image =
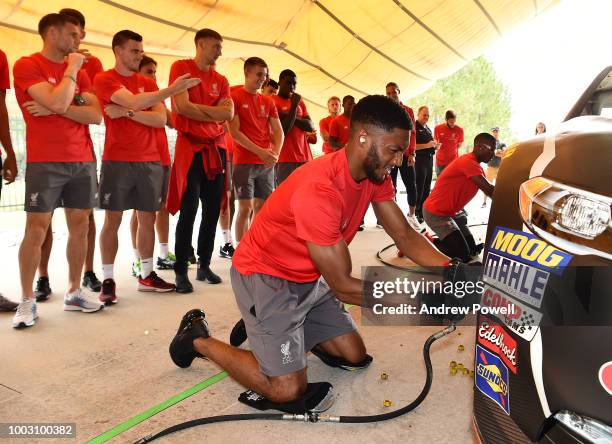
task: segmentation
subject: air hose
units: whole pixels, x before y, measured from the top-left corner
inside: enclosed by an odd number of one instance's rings
[[[135,444],[142,444],[151,442],[166,435],[200,425],[222,422],[253,420],[278,420],[308,422],[363,423],[380,422],[401,416],[415,409],[426,397],[431,387],[433,376],[433,370],[430,357],[430,347],[437,340],[444,336],[453,332],[457,328],[454,322],[444,329],[430,336],[425,342],[423,348],[423,356],[426,369],[426,380],[423,388],[415,400],[406,406],[391,412],[377,415],[355,416],[334,416],[326,414],[307,412],[303,414],[264,413],[258,414],[240,414],[206,417],[185,422],[165,429],[154,435],[149,435],[138,440]]]

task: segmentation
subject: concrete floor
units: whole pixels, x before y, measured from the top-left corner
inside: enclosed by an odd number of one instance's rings
[[[0,376],[0,423],[46,422],[76,422],[77,440],[41,439],[43,443],[75,441],[85,442],[138,414],[218,373],[220,369],[210,362],[197,359],[190,369],[179,369],[172,364],[167,349],[181,317],[189,308],[204,307],[215,337],[226,340],[233,325],[239,317],[229,282],[229,260],[214,257],[212,267],[225,281],[215,287],[194,280],[195,270],[191,271],[195,292],[187,295],[138,293],[130,273],[131,251],[126,216],[121,230],[120,253],[116,265],[118,304],[99,313],[89,314],[62,311],[62,300],[67,272],[64,258],[66,235],[63,213],[59,210],[54,218],[56,237],[50,268],[51,282],[54,293],[48,302],[39,304],[39,320],[33,328],[18,331],[11,328],[12,314],[0,313],[0,356],[2,360]],[[449,374],[448,363],[453,359],[473,369],[474,327],[461,327],[457,332],[435,343],[431,351],[435,379],[430,394],[419,408],[406,416],[383,423],[361,425],[264,422],[225,423],[198,427],[172,436],[161,442],[256,442],[328,443],[373,442],[457,443],[475,441],[471,426],[472,382],[470,377]],[[375,362],[363,372],[347,372],[327,367],[314,356],[309,357],[309,377],[311,381],[330,381],[339,395],[335,404],[328,413],[335,415],[359,415],[383,413],[405,405],[416,397],[424,384],[425,370],[421,353],[423,341],[439,327],[361,327],[360,331]],[[236,400],[244,389],[230,379],[226,378],[117,436],[110,442],[130,442],[180,422],[211,415],[254,412]],[[22,236],[24,213],[2,213],[0,217],[1,291],[14,301],[19,298],[17,250]],[[351,247],[355,275],[364,265],[376,265],[375,252],[392,242],[381,229],[369,228],[357,236]],[[359,321],[360,309],[353,306],[350,313]],[[161,271],[160,276],[172,280],[173,271]],[[380,379],[381,371],[390,374],[387,382]],[[392,408],[382,407],[385,399],[392,400]],[[101,227],[103,213],[96,211],[96,218]],[[458,344],[466,345],[464,353],[457,350]],[[374,225],[372,213],[365,222]]]

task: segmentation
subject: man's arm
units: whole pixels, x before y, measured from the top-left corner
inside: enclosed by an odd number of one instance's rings
[[[305,132],[311,132],[315,131],[316,127],[315,129],[314,123],[310,117],[311,116],[307,116],[302,118],[296,117],[295,123],[294,123],[296,127]]]
[[[51,83],[44,81],[35,84],[27,88],[27,93],[37,102],[54,113],[58,114],[62,114],[66,113],[73,100],[78,74],[85,58],[81,53],[70,53],[68,56],[68,64],[64,73],[64,76],[59,84],[54,87]]]
[[[409,258],[419,265],[427,267],[445,266],[448,262],[449,258],[438,250],[423,236],[411,228],[398,205],[393,200],[377,202],[372,203],[375,214],[387,233],[394,241],[400,251]]]
[[[230,122],[229,125],[231,135],[235,142],[258,156],[263,161],[265,165],[269,167],[274,165],[278,158],[278,154],[274,154],[268,149],[260,147],[251,141],[240,129],[240,121],[239,117],[236,113]]]
[[[100,124],[102,119],[102,114],[98,100],[96,96],[90,93],[83,93],[82,97],[85,102],[85,105],[70,105],[65,113],[61,114],[61,116],[82,124]],[[42,117],[56,114],[36,101],[23,102],[23,107],[32,115],[36,117]]]
[[[330,134],[329,139],[329,146],[335,150],[338,150],[342,148],[343,146],[339,143],[338,138],[339,137],[331,136]]]
[[[470,178],[485,195],[491,198],[493,194],[494,190],[494,185],[488,182],[488,180],[483,176],[474,176]]]
[[[114,103],[128,109],[138,111],[149,108],[158,103],[173,95],[186,91],[190,88],[199,84],[201,80],[198,78],[190,78],[188,73],[178,77],[169,87],[156,91],[147,92],[138,94],[134,94],[125,87],[120,88],[111,95],[110,100]]]
[[[297,93],[294,93],[291,98],[291,106],[289,110],[286,114],[279,115],[280,121],[284,135],[286,136],[290,131],[293,127],[297,118],[297,109],[299,105],[300,97]]]
[[[228,97],[218,102],[217,105],[211,106],[193,103],[189,101],[189,95],[187,91],[182,92],[173,97],[173,110],[179,114],[197,121],[210,122],[230,121],[233,117],[234,113],[233,101]]]
[[[326,131],[326,128],[325,130],[323,123],[322,125],[323,118],[319,123],[320,133],[325,143],[329,144],[329,125]]]
[[[436,146],[436,144],[434,140],[433,139],[428,142],[420,144],[418,143],[415,144],[415,147],[417,151],[419,150],[431,148],[435,148]]]
[[[7,184],[13,183],[18,173],[17,170],[15,154],[14,152],[10,135],[8,113],[5,100],[6,94],[6,90],[0,88],[0,143],[4,149],[7,155],[7,157],[3,165],[2,173]]]
[[[284,139],[284,135],[280,120],[276,117],[270,117],[269,121],[272,132],[272,152],[278,156],[282,147]]]
[[[351,276],[352,265],[348,247],[345,241],[341,240],[339,243],[329,246],[318,245],[310,242],[306,242],[311,259],[326,281],[335,296],[341,301],[349,304],[362,306],[364,304],[362,300],[362,281]]]
[[[132,120],[136,121],[147,126],[157,128],[163,128],[166,123],[166,109],[163,103],[160,102],[152,107],[151,111],[136,111]],[[128,118],[129,109],[116,105],[110,104],[105,107],[105,112],[111,119],[124,118]]]

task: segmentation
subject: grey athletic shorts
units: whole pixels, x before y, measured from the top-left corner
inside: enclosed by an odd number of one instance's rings
[[[162,166],[163,170],[162,196],[162,203],[165,203],[167,198],[169,183],[171,171],[171,166]]]
[[[282,162],[275,165],[276,184],[277,188],[284,180],[288,178],[290,174],[306,162]]]
[[[274,168],[265,166],[260,164],[238,164],[234,165],[233,178],[236,199],[243,200],[257,198],[265,200],[271,194],[274,189]]]
[[[455,216],[439,216],[432,213],[423,208],[423,218],[426,223],[437,236],[442,240],[455,231],[460,231],[463,233],[465,229],[469,234],[469,229],[467,226],[467,215],[464,210],[459,211]]]
[[[100,209],[119,211],[133,209],[141,211],[154,212],[159,210],[162,202],[162,190],[164,179],[164,169],[159,162],[137,162],[103,161],[102,165],[99,192]]]
[[[236,300],[246,327],[250,347],[259,364],[261,371],[268,376],[275,377],[296,372],[306,367],[306,353],[319,343],[356,330],[356,326],[341,302],[336,299],[323,278],[307,283],[296,283],[268,275],[262,274],[243,275],[232,266],[231,271],[231,281]]]
[[[97,187],[96,162],[33,162],[27,164],[25,178],[26,187],[24,208],[26,212],[37,212],[44,213],[51,212],[60,206],[73,209],[91,209],[96,205]]]

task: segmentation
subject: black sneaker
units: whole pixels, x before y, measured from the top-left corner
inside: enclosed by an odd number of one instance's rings
[[[226,243],[226,244],[220,247],[220,251],[219,253],[220,257],[227,258],[232,258],[235,251],[234,246],[230,243]]]
[[[46,276],[40,276],[37,281],[35,292],[34,292],[37,302],[43,302],[48,300],[49,296],[52,292],[50,287],[49,278]]]
[[[194,350],[193,341],[197,338],[207,338],[211,337],[205,317],[204,311],[200,309],[192,309],[183,316],[176,334],[169,347],[169,351],[171,359],[178,367],[185,368],[189,367],[196,357],[202,357],[204,356]]]
[[[176,285],[175,291],[178,293],[193,293],[193,286],[190,281],[186,272],[183,274],[175,274],[175,287]]]
[[[209,266],[204,266],[199,263],[196,276],[196,280],[201,281],[206,281],[211,284],[218,284],[222,282],[222,279],[211,270]]]
[[[248,336],[247,335],[245,324],[243,319],[240,319],[233,328],[230,334],[230,344],[235,347],[238,347],[247,340]]]
[[[93,292],[100,292],[101,290],[102,284],[97,277],[93,271],[85,271],[82,281],[82,286],[88,289]]]
[[[157,257],[157,269],[160,270],[169,270],[174,268],[175,262],[170,255],[167,258],[163,259],[161,257]]]

